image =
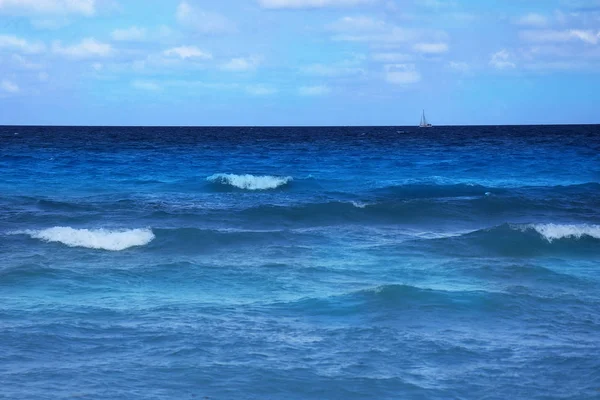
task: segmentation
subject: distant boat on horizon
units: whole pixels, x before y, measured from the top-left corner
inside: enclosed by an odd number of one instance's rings
[[[431,128],[432,126],[431,124],[427,122],[424,111],[423,109],[422,117],[419,126],[419,128]]]

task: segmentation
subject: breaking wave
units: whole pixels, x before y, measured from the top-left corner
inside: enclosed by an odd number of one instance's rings
[[[214,183],[231,186],[241,189],[248,190],[263,190],[274,189],[287,184],[293,180],[293,178],[289,176],[283,177],[264,175],[255,175],[247,174],[241,175],[220,173],[207,177],[207,181]]]
[[[16,232],[18,234],[27,234],[32,238],[42,240],[46,242],[58,242],[71,247],[80,247],[113,251],[120,251],[132,247],[145,245],[152,241],[155,236],[151,229],[127,229],[119,230],[97,229],[78,229],[67,227],[59,226],[41,230],[31,230]]]
[[[520,229],[533,229],[542,236],[549,242],[561,239],[579,239],[586,236],[596,239],[600,239],[600,225],[578,224],[557,224],[549,223],[547,224],[534,224],[528,225]]]
[[[554,254],[581,256],[589,253],[596,254],[600,249],[597,242],[600,238],[600,225],[580,224],[535,223],[537,224],[504,224],[490,228],[478,230],[458,236],[412,242],[415,247],[425,246],[447,254],[466,256],[488,256],[492,255],[509,256],[530,256]]]

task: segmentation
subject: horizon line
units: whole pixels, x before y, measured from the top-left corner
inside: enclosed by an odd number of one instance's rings
[[[96,127],[151,128],[314,128],[337,127],[352,127],[361,128],[368,127],[391,128],[413,128],[420,129],[419,125],[326,125],[115,125],[111,124],[105,125],[87,125],[65,124],[0,124],[0,127]],[[512,126],[593,126],[600,125],[600,123],[535,123],[531,124],[446,124],[434,125],[429,129],[439,127],[489,127]]]

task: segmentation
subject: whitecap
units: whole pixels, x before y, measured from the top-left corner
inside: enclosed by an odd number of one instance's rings
[[[205,179],[210,182],[228,185],[241,189],[252,190],[261,190],[274,189],[284,185],[292,181],[294,179],[289,176],[283,177],[264,175],[261,176],[248,174],[240,175],[219,173],[221,174],[215,174]]]
[[[369,204],[357,201],[351,201],[351,202],[354,207],[362,209],[367,207]]]
[[[532,229],[533,229],[541,235],[548,241],[551,242],[558,239],[571,238],[579,239],[583,236],[588,236],[596,239],[600,239],[600,225],[580,224],[561,224],[548,223],[544,224],[531,224],[527,226]]]
[[[42,240],[46,242],[58,242],[71,247],[80,247],[116,251],[124,250],[131,247],[146,245],[156,237],[151,229],[122,229],[118,230],[98,229],[78,229],[67,227],[58,226],[56,227],[39,230],[28,230],[14,233],[27,234],[32,238]]]

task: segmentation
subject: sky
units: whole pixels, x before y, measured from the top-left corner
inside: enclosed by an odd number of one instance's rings
[[[201,126],[224,125],[418,125],[423,108],[430,122],[439,125],[600,123],[600,0],[128,0],[0,0],[0,125],[146,125]]]

